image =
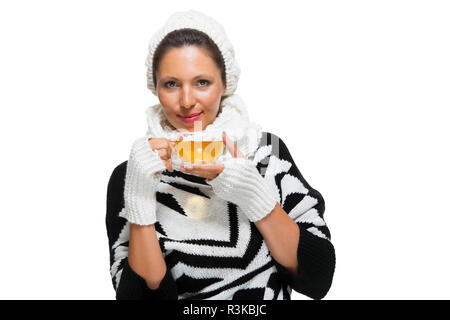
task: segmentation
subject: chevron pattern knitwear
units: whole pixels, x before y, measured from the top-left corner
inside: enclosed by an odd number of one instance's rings
[[[156,200],[151,206],[154,218],[141,218],[144,224],[154,219],[158,239],[167,267],[166,275],[157,290],[147,288],[145,280],[133,271],[128,264],[128,254],[130,222],[124,214],[127,210],[124,199],[128,161],[123,162],[113,170],[108,184],[106,226],[109,242],[111,280],[118,299],[290,299],[292,289],[314,299],[323,299],[331,286],[335,265],[335,253],[330,233],[324,219],[325,204],[323,196],[305,180],[294,162],[284,141],[272,133],[263,132],[254,156],[250,159],[237,159],[226,163],[224,171],[216,178],[211,180],[176,170],[172,172],[162,171],[160,180],[155,189],[155,198],[148,194],[146,201]],[[252,220],[256,220],[272,206],[272,199],[265,204],[262,213],[245,201],[246,197],[266,203],[262,194],[273,196],[290,218],[294,219],[300,230],[298,242],[298,275],[293,275],[272,257],[266,243]],[[245,171],[243,181],[257,181],[265,191],[245,191],[236,187],[233,194],[233,181],[238,180],[240,169]],[[230,170],[230,178],[226,177],[230,167],[240,162],[239,170]],[[251,178],[256,172],[261,178]]]

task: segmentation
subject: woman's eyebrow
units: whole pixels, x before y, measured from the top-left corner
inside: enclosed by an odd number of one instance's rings
[[[196,76],[192,79],[205,78],[210,78],[211,76],[207,74],[201,74]],[[168,80],[170,79],[179,80],[179,79],[173,76],[167,76],[162,78],[164,79],[162,80]]]

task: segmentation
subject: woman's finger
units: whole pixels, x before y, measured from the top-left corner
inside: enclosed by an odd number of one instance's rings
[[[157,149],[157,151],[159,155],[162,160],[166,160],[170,159],[170,153],[168,149],[164,148],[165,149]]]
[[[178,140],[169,140],[170,144],[170,157],[172,157],[172,153],[176,153],[177,152],[175,147],[176,141],[182,141],[183,139],[183,137],[181,136],[179,136]]]
[[[177,140],[172,140],[171,138],[170,142],[174,143],[172,144],[174,145],[176,141],[182,141],[183,140],[183,136],[181,135],[180,135]]]
[[[153,150],[158,149],[168,148],[169,146],[169,140],[164,138],[154,138],[152,139],[151,139],[150,143]]]
[[[184,165],[179,168],[180,171],[204,177],[208,179],[212,179],[216,177],[222,172],[224,168],[224,164],[200,164]]]
[[[171,164],[171,162],[167,160],[163,160],[163,161],[165,165],[167,170],[171,172],[173,172],[172,162]]]
[[[240,157],[238,158],[244,158],[244,155],[238,150],[237,145],[237,144],[230,139],[227,135],[225,131],[224,130],[222,135],[223,141],[229,151],[234,158]]]

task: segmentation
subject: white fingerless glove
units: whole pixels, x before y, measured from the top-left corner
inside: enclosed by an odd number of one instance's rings
[[[247,216],[250,221],[254,222],[262,219],[273,210],[277,202],[277,197],[270,190],[265,181],[251,161],[243,158],[232,158],[224,162],[224,169],[215,179],[207,180],[208,184],[212,186],[213,190],[220,198],[238,205]]]
[[[148,225],[156,223],[156,189],[161,177],[162,173],[166,168],[157,151],[152,150],[147,137],[142,137],[134,141],[127,164],[124,191],[124,209],[119,214],[119,216],[125,218],[131,223],[142,225]]]

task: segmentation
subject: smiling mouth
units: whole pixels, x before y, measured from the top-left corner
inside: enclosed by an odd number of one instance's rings
[[[183,122],[187,124],[191,124],[197,121],[201,121],[200,118],[203,113],[204,112],[200,112],[200,113],[195,114],[191,116],[183,116],[179,115],[179,116]]]
[[[182,115],[178,115],[182,118],[188,119],[193,118],[199,116],[202,112],[194,114],[184,116]]]

